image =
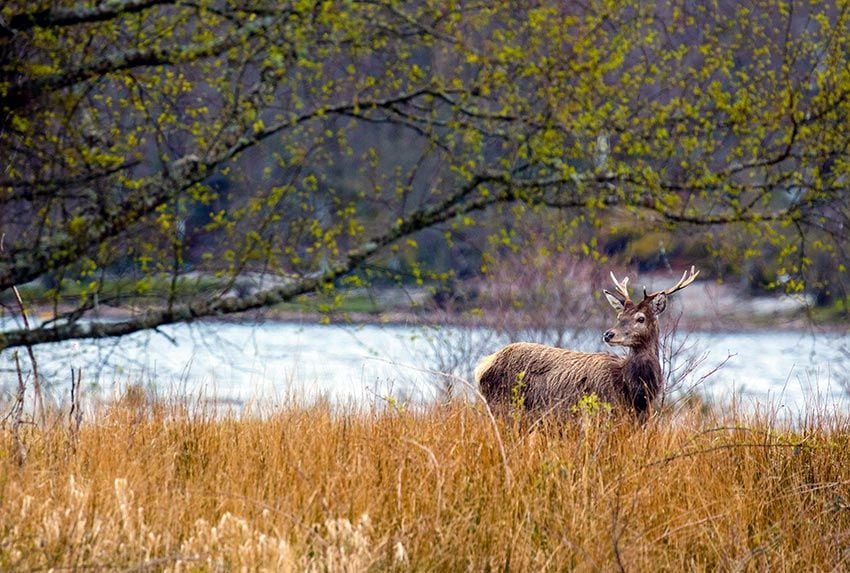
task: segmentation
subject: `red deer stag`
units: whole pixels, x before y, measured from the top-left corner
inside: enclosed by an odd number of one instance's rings
[[[618,312],[617,324],[601,337],[607,344],[625,346],[630,350],[625,358],[604,352],[592,353],[573,351],[532,343],[513,343],[482,359],[475,369],[475,380],[489,405],[503,407],[512,403],[521,404],[527,409],[538,411],[561,411],[574,405],[584,396],[595,393],[601,401],[635,412],[640,420],[646,420],[663,387],[662,369],[659,360],[659,331],[657,316],[665,310],[668,296],[690,285],[700,273],[692,266],[672,288],[647,294],[645,288],[643,300],[636,304],[628,297],[628,277],[619,282],[611,272],[615,292],[603,291],[609,302]]]

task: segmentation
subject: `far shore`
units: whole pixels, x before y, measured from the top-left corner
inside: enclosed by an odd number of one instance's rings
[[[772,330],[785,330],[840,333],[846,331],[850,325],[844,322],[815,320],[813,308],[798,300],[792,300],[784,296],[758,297],[737,300],[724,293],[723,297],[707,296],[696,289],[694,294],[677,303],[665,318],[665,323],[674,320],[677,330],[711,332],[754,332]],[[206,317],[198,320],[208,322],[269,322],[342,325],[431,326],[445,326],[475,328],[500,328],[498,322],[487,318],[487,310],[475,312],[453,312],[421,306],[410,306],[406,308],[398,307],[371,312],[336,310],[324,313],[312,310],[302,310],[287,308],[271,308],[228,315]],[[100,305],[84,314],[84,318],[120,321],[146,312],[147,308],[139,306],[124,306]],[[62,305],[57,307],[43,305],[26,308],[31,322],[43,322],[73,311],[73,307]],[[15,306],[6,304],[0,307],[0,318],[20,321],[20,310]],[[606,323],[602,313],[608,310],[606,306],[596,319],[597,323],[575,325],[576,328],[604,328]]]

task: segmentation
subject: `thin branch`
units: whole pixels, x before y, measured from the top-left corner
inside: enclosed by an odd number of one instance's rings
[[[344,115],[359,106],[381,108],[436,93],[429,87],[423,87],[389,98],[320,107],[271,125],[260,131],[249,135],[231,134],[230,141],[224,142],[219,153],[203,161],[193,155],[187,155],[165,166],[164,172],[150,178],[142,188],[131,194],[127,200],[115,206],[108,212],[99,211],[89,216],[80,234],[70,237],[64,234],[57,235],[53,241],[10,251],[9,263],[0,262],[0,290],[31,281],[44,273],[47,269],[73,263],[104,242],[118,235],[178,194],[201,182],[218,168],[244,151],[281,132],[307,122],[332,114]]]
[[[165,309],[155,309],[125,321],[111,322],[66,323],[33,330],[20,329],[0,334],[0,349],[75,339],[106,338],[122,336],[139,331],[179,322],[189,322],[202,318],[232,314],[271,306],[317,290],[322,286],[352,273],[384,247],[419,231],[501,202],[534,200],[534,195],[523,197],[518,191],[548,186],[575,183],[573,178],[568,180],[546,179],[534,182],[527,181],[513,182],[509,172],[485,172],[474,177],[441,202],[420,208],[402,218],[384,234],[362,243],[348,252],[346,256],[323,272],[300,277],[285,285],[261,291],[249,296],[233,296],[210,300],[202,300]],[[499,193],[474,194],[484,184],[493,184],[503,189]],[[583,199],[577,197],[573,206],[583,205]]]
[[[17,200],[31,201],[40,197],[55,197],[58,191],[70,187],[84,185],[132,168],[140,164],[140,160],[129,160],[114,167],[98,171],[94,171],[81,175],[64,179],[38,180],[32,179],[15,181],[11,180],[0,181],[0,188],[10,188],[16,190],[2,197],[2,202],[9,202]]]
[[[59,7],[40,10],[29,13],[19,13],[10,17],[5,29],[0,28],[0,37],[28,31],[36,27],[62,27],[101,22],[125,15],[140,12],[155,6],[176,4],[176,0],[112,0],[93,6],[84,6],[78,5],[65,8]]]
[[[161,48],[137,49],[110,55],[80,66],[41,77],[27,79],[21,82],[11,85],[2,100],[4,107],[11,109],[25,105],[33,98],[43,93],[51,92],[108,74],[135,68],[186,63],[218,55],[242,44],[245,40],[257,35],[261,31],[278,21],[280,17],[264,17],[249,22],[231,34],[219,39],[205,43]]]
[[[119,234],[167,201],[174,194],[187,189],[206,178],[206,168],[195,156],[187,156],[170,164],[166,172],[151,178],[144,187],[107,213],[99,212],[86,218],[85,228],[77,235],[72,236],[62,233],[56,235],[53,240],[25,248],[9,251],[10,263],[0,263],[0,290],[31,281],[44,273],[46,269],[73,263],[104,241]]]

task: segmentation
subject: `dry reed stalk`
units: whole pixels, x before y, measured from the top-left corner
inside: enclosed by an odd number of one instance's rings
[[[32,345],[26,345],[27,353],[31,364],[33,376],[33,385],[36,411],[40,416],[42,424],[46,421],[46,416],[38,368],[38,365]],[[30,331],[30,324],[26,307],[21,296],[18,287],[13,285],[12,290],[16,300],[25,328]],[[5,233],[0,234],[0,253],[5,252]]]
[[[76,451],[68,449],[69,433],[53,424],[27,432],[28,463],[18,468],[8,456],[0,460],[0,570],[64,568],[151,569],[175,571],[226,569],[319,571],[512,569],[521,570],[827,570],[846,566],[846,533],[850,527],[850,435],[847,417],[821,417],[818,425],[783,426],[768,416],[728,411],[722,415],[685,411],[638,426],[598,411],[581,411],[573,424],[539,421],[530,432],[508,420],[496,420],[513,480],[506,488],[503,461],[488,417],[467,404],[452,404],[411,411],[368,411],[325,405],[281,407],[258,418],[213,413],[179,401],[158,402],[133,395],[112,405],[89,409],[91,422],[80,426]]]
[[[27,450],[21,438],[21,430],[24,423],[23,417],[25,401],[26,386],[21,369],[18,353],[14,351],[13,356],[15,364],[18,384],[13,405],[10,411],[12,439],[15,459],[18,465],[21,466],[26,462]]]
[[[83,417],[82,404],[82,368],[74,369],[72,366],[71,371],[70,405],[68,416],[68,429],[71,443],[75,448],[78,441],[79,432]]]

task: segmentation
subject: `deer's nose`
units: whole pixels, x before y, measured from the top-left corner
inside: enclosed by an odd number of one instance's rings
[[[609,342],[613,339],[615,335],[613,331],[609,330],[604,333],[602,337],[604,342],[608,343]]]

